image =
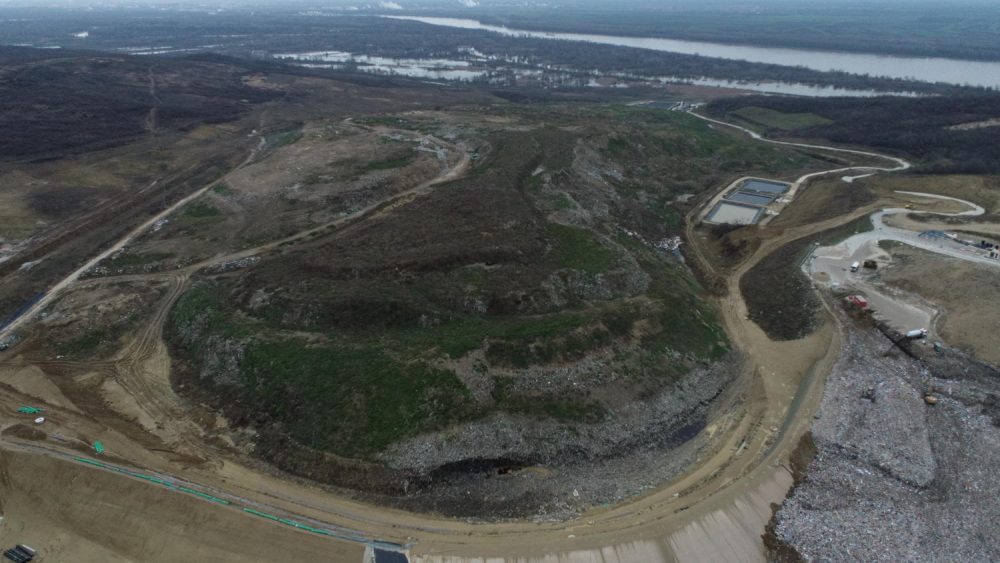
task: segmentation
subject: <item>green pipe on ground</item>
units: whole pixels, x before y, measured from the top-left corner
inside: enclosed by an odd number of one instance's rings
[[[229,505],[230,501],[217,497],[186,487],[180,486],[157,477],[150,476],[122,468],[113,466],[91,459],[80,457],[74,457],[73,460],[83,463],[119,473],[125,474],[135,478],[158,484],[165,487],[183,492],[218,504]]]
[[[280,522],[280,519],[276,516],[265,513],[249,508],[243,508],[243,511],[254,515],[268,519],[273,521]]]
[[[87,458],[77,456],[73,458],[75,461],[124,474],[153,483],[223,505],[231,505],[230,501],[201,492],[187,487],[176,485],[162,479],[142,474]],[[247,513],[302,530],[321,535],[333,537],[342,537],[331,531],[317,528],[285,518],[283,518],[253,509],[245,507],[241,509]]]

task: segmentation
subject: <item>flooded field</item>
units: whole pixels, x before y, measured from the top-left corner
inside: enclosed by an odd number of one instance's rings
[[[869,97],[888,93],[872,90],[848,89],[778,81],[762,81],[754,82],[709,78],[687,78],[671,76],[643,76],[627,73],[602,73],[593,69],[577,69],[547,65],[543,67],[530,67],[523,62],[499,57],[490,57],[471,51],[460,54],[465,58],[393,58],[338,51],[314,51],[310,52],[274,54],[274,58],[308,68],[354,69],[375,74],[416,78],[469,82],[478,81],[493,84],[503,84],[509,81],[533,81],[550,86],[604,88],[627,88],[641,86],[664,86],[670,84],[682,84],[758,92],[815,97]],[[900,96],[915,96],[913,92],[888,92]],[[155,51],[143,50],[132,54],[150,54]],[[173,52],[166,48],[158,48],[160,53]]]
[[[840,71],[864,75],[996,88],[1000,86],[1000,62],[987,62],[937,58],[921,58],[769,47],[762,47],[669,39],[530,31],[483,24],[472,19],[400,16],[389,16],[399,19],[406,19],[436,25],[468,29],[478,29],[507,35],[559,40],[578,41],[745,61],[790,66],[801,66],[818,71]]]
[[[338,51],[318,51],[316,52],[276,54],[275,58],[287,61],[293,61],[303,66],[317,68],[343,68],[349,65],[356,65],[358,70],[375,73],[441,80],[469,81],[485,77],[488,73],[487,69],[474,67],[474,61],[447,59],[399,59],[367,55]]]

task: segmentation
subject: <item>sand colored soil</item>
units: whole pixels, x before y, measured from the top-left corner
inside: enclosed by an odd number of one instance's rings
[[[5,451],[0,459],[0,508],[4,516],[0,524],[0,536],[6,541],[30,545],[44,555],[44,561],[103,562],[141,562],[214,561],[223,562],[274,561],[361,562],[365,547],[288,531],[262,519],[231,509],[221,508],[195,498],[179,495],[143,482],[45,456]]]

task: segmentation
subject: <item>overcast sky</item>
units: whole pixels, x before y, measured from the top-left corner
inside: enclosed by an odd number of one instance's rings
[[[519,0],[361,0],[122,0],[0,0],[0,6],[29,6],[91,8],[102,9],[133,6],[186,7],[269,6],[295,8],[304,6],[321,7],[351,7],[376,9],[388,7],[416,8],[427,7],[445,8],[449,7],[469,9],[495,7],[509,8],[526,5],[554,7],[590,7],[614,8],[624,10],[637,8],[718,7],[726,5],[755,6],[788,6],[830,7],[834,5],[878,6],[919,5],[930,6],[953,5],[995,5],[995,0],[633,0],[626,2],[619,0],[559,0],[555,1]]]

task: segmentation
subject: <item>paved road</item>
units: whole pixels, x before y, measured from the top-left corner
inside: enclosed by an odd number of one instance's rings
[[[843,176],[843,180],[849,183],[856,179],[868,177],[880,172],[895,172],[907,170],[911,167],[911,163],[901,158],[868,151],[825,146],[821,145],[783,141],[769,139],[750,129],[707,117],[690,110],[689,114],[705,121],[741,131],[758,141],[777,145],[801,148],[807,148],[832,152],[882,159],[895,163],[893,167],[858,166],[844,167],[806,174],[801,176],[791,183],[787,192],[782,195],[782,199],[791,202],[803,186],[813,179],[824,176],[852,172],[862,172],[862,174],[853,176]],[[699,218],[704,218],[716,202],[720,201],[724,194],[744,180],[751,177],[745,177],[737,180],[716,195],[708,204],[704,206]],[[767,215],[761,220],[761,224],[768,222],[775,215]]]
[[[881,240],[893,241],[954,258],[1000,268],[1000,260],[990,259],[985,252],[943,237],[932,237],[917,231],[893,227],[886,224],[884,219],[888,216],[910,213],[908,209],[891,208],[878,211],[871,215],[873,230],[851,236],[837,244],[815,249],[804,268],[814,281],[829,286],[851,287],[864,293],[879,316],[897,329],[929,328],[937,311],[926,304],[909,302],[887,293],[868,281],[870,275],[863,269],[857,272],[851,272],[850,267],[853,263],[873,259],[888,259],[888,254],[877,245]],[[967,211],[952,213],[931,213],[942,216],[977,216],[985,213],[985,209],[974,203],[951,197],[919,192],[899,191],[898,193],[926,198],[953,201],[967,206]]]
[[[856,234],[833,246],[819,249],[814,254],[818,259],[826,253],[827,248],[836,248],[838,258],[846,262],[843,266],[848,266],[855,261],[863,261],[867,256],[861,252],[869,244],[884,240],[895,241],[936,253],[989,266],[1000,267],[1000,261],[989,258],[986,252],[954,241],[947,238],[928,236],[922,232],[893,227],[885,223],[885,217],[893,215],[909,213],[913,211],[901,208],[887,208],[871,214],[873,229],[867,232]],[[967,206],[969,210],[953,213],[931,212],[926,214],[944,216],[978,216],[985,213],[984,208],[974,203],[952,197],[918,192],[900,191],[896,193],[927,198],[954,201]]]
[[[912,164],[904,159],[874,152],[812,144],[773,140],[765,137],[750,129],[704,116],[693,111],[687,113],[701,119],[716,124],[742,131],[754,139],[763,142],[780,145],[803,148],[808,148],[889,160],[896,163],[896,167],[884,167],[862,166],[849,167],[827,170],[805,175],[799,178],[795,183],[800,185],[813,177],[856,170],[860,171],[865,170],[873,172],[878,172],[882,171],[889,172],[907,170]],[[871,174],[866,172],[866,176]]]

